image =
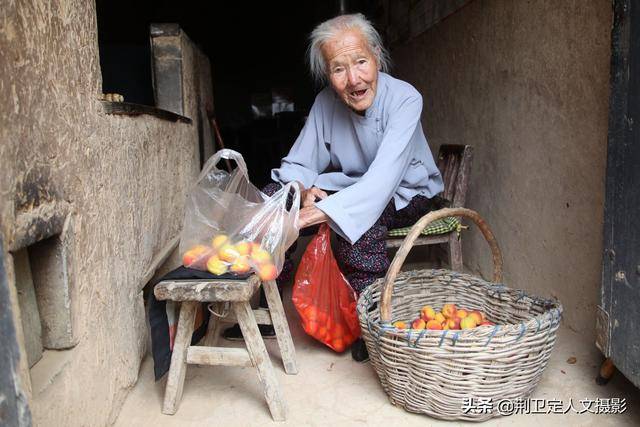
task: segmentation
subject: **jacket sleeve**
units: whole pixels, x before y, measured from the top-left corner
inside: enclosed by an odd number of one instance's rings
[[[415,94],[404,99],[390,116],[378,152],[368,170],[357,183],[337,192],[316,204],[329,217],[332,228],[353,244],[377,221],[399,186],[410,163],[414,156],[414,148],[411,142],[419,124],[422,108],[422,100],[419,94]]]
[[[283,158],[280,167],[272,170],[271,176],[274,181],[284,184],[294,181],[299,181],[307,188],[311,187],[315,181],[319,173],[323,172],[328,166],[330,162],[330,154],[324,142],[322,105],[323,101],[319,95],[313,104],[306,122],[303,128],[287,156]]]

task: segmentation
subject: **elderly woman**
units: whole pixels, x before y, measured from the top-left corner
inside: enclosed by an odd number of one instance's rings
[[[385,73],[389,60],[378,33],[362,14],[339,16],[323,23],[314,29],[310,37],[309,60],[312,77],[326,86],[316,97],[305,125],[288,155],[283,159],[280,167],[272,171],[273,182],[263,190],[271,195],[284,184],[297,180],[303,190],[302,203],[299,220],[301,228],[327,222],[338,235],[336,257],[343,272],[354,290],[359,293],[376,279],[384,275],[390,263],[386,250],[385,241],[388,229],[409,226],[427,212],[438,207],[434,197],[443,190],[442,178],[435,164],[421,125],[422,97],[412,86]],[[367,360],[366,348],[361,340],[353,345],[352,354],[355,360]],[[278,282],[283,282],[290,277],[291,263],[287,261]]]

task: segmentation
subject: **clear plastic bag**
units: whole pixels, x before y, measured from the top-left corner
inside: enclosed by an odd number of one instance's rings
[[[303,328],[307,334],[317,339],[337,352],[342,352],[360,336],[360,330],[358,318],[356,312],[356,295],[347,280],[341,272],[333,255],[330,243],[330,227],[326,224],[322,224],[318,232],[308,245],[303,255],[296,273],[292,297],[293,302],[301,318]]]
[[[183,257],[183,266],[222,275],[229,273],[241,275],[254,271],[264,280],[273,280],[281,271],[286,250],[298,237],[298,216],[300,201],[300,192],[296,183],[289,183],[271,197],[264,194],[249,181],[247,167],[240,153],[227,149],[217,152],[207,161],[187,200],[179,250]],[[221,159],[235,160],[237,167],[230,173],[216,166]],[[287,210],[287,200],[291,192],[293,196],[292,206]]]

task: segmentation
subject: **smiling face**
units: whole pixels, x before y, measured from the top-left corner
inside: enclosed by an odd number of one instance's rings
[[[378,65],[374,54],[370,49],[366,41],[360,32],[356,30],[349,30],[341,33],[323,44],[322,53],[327,65],[327,71],[330,83],[333,89],[346,105],[359,114],[363,114],[372,104],[376,94],[378,74]]]

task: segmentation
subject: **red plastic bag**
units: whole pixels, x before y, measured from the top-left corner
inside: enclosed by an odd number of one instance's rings
[[[342,352],[360,336],[360,329],[356,311],[356,295],[346,279],[341,272],[333,255],[330,243],[330,227],[326,224],[322,224],[317,234],[308,245],[303,255],[296,274],[292,297],[294,305],[302,319],[302,324],[306,333],[338,352]]]

